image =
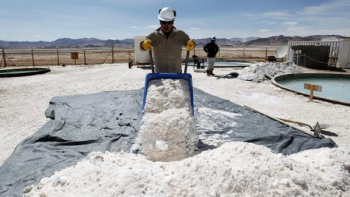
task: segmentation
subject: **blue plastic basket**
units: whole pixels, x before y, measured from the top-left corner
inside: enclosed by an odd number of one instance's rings
[[[147,93],[149,82],[149,81],[157,79],[182,79],[187,80],[189,84],[190,98],[191,102],[191,106],[192,116],[194,116],[194,110],[193,91],[192,78],[191,74],[186,73],[184,74],[183,74],[163,73],[150,73],[146,75],[145,84],[145,86],[143,98],[142,111],[144,111],[144,109],[146,102]]]

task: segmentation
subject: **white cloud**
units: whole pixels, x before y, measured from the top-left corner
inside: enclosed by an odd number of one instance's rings
[[[301,35],[305,36],[306,35],[310,35],[310,33],[308,29],[304,27],[289,27],[291,28],[287,28],[286,33],[286,35]]]
[[[267,33],[271,31],[268,29],[261,29],[257,31],[261,33]]]
[[[332,0],[326,3],[319,3],[314,6],[310,6],[298,9],[302,11],[285,10],[251,14],[249,13],[244,14],[245,16],[255,20],[260,19],[262,24],[266,26],[269,25],[269,29],[264,29],[256,30],[261,34],[266,35],[274,33],[277,35],[282,34],[292,36],[298,35],[299,36],[304,36],[318,34],[328,35],[333,34],[346,36],[350,35],[350,14],[350,0]]]
[[[268,18],[282,19],[285,19],[290,17],[290,14],[288,12],[284,11],[275,11],[273,12],[266,12],[261,15]]]
[[[155,29],[159,28],[159,25],[149,25],[143,28],[148,28]]]
[[[192,27],[194,28],[189,28],[192,30],[198,30],[200,28]]]
[[[273,21],[261,21],[267,25],[275,25],[277,23]]]
[[[350,1],[348,0],[334,0],[336,1],[331,1],[327,3],[322,4],[317,6],[312,6],[306,7],[300,12],[298,12],[298,14],[307,15],[327,15],[329,14],[334,15],[338,15],[345,14],[349,15],[350,5]]]
[[[140,27],[134,26],[129,28],[135,29],[138,29]]]
[[[286,22],[281,22],[282,25],[287,26],[294,26],[298,24],[298,22],[290,21],[284,21]]]

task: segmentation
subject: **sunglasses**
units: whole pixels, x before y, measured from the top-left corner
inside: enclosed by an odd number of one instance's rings
[[[174,21],[168,21],[170,22],[165,21],[161,21],[159,22],[163,25],[167,24],[170,25],[171,24],[172,26],[173,22]]]

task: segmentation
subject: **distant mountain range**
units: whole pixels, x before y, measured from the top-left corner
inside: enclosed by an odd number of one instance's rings
[[[65,38],[61,38],[51,42],[45,41],[32,42],[24,41],[26,42],[12,41],[4,41],[0,40],[0,48],[8,49],[15,48],[19,49],[24,48],[58,48],[81,47],[111,47],[112,43],[112,40],[102,40],[94,38],[87,38],[75,39]],[[343,37],[336,35],[317,35],[302,37],[297,36],[291,37],[281,35],[279,36],[274,36],[267,38],[250,37],[246,38],[217,38],[216,43],[220,46],[230,46],[234,47],[243,46],[279,46],[286,45],[290,41],[315,41],[320,40],[327,37]],[[122,40],[114,40],[114,47],[132,47],[134,44],[134,39],[124,39]],[[204,38],[202,39],[194,39],[198,46],[203,46],[207,43],[210,42],[210,38]]]

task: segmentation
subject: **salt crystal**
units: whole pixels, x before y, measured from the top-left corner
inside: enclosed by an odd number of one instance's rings
[[[157,149],[165,151],[168,150],[168,144],[166,142],[162,140],[158,140],[157,142],[156,140],[156,147]]]
[[[161,79],[163,80],[154,80],[150,81],[147,95],[146,104],[141,126],[139,137],[144,151],[150,160],[157,161],[171,161],[183,159],[193,155],[198,140],[195,128],[194,120],[191,113],[191,106],[188,82],[184,80]]]
[[[290,186],[289,179],[283,179],[279,182],[282,184],[286,186]]]
[[[302,186],[306,184],[306,182],[304,178],[300,177],[295,177],[291,180],[296,184]]]

